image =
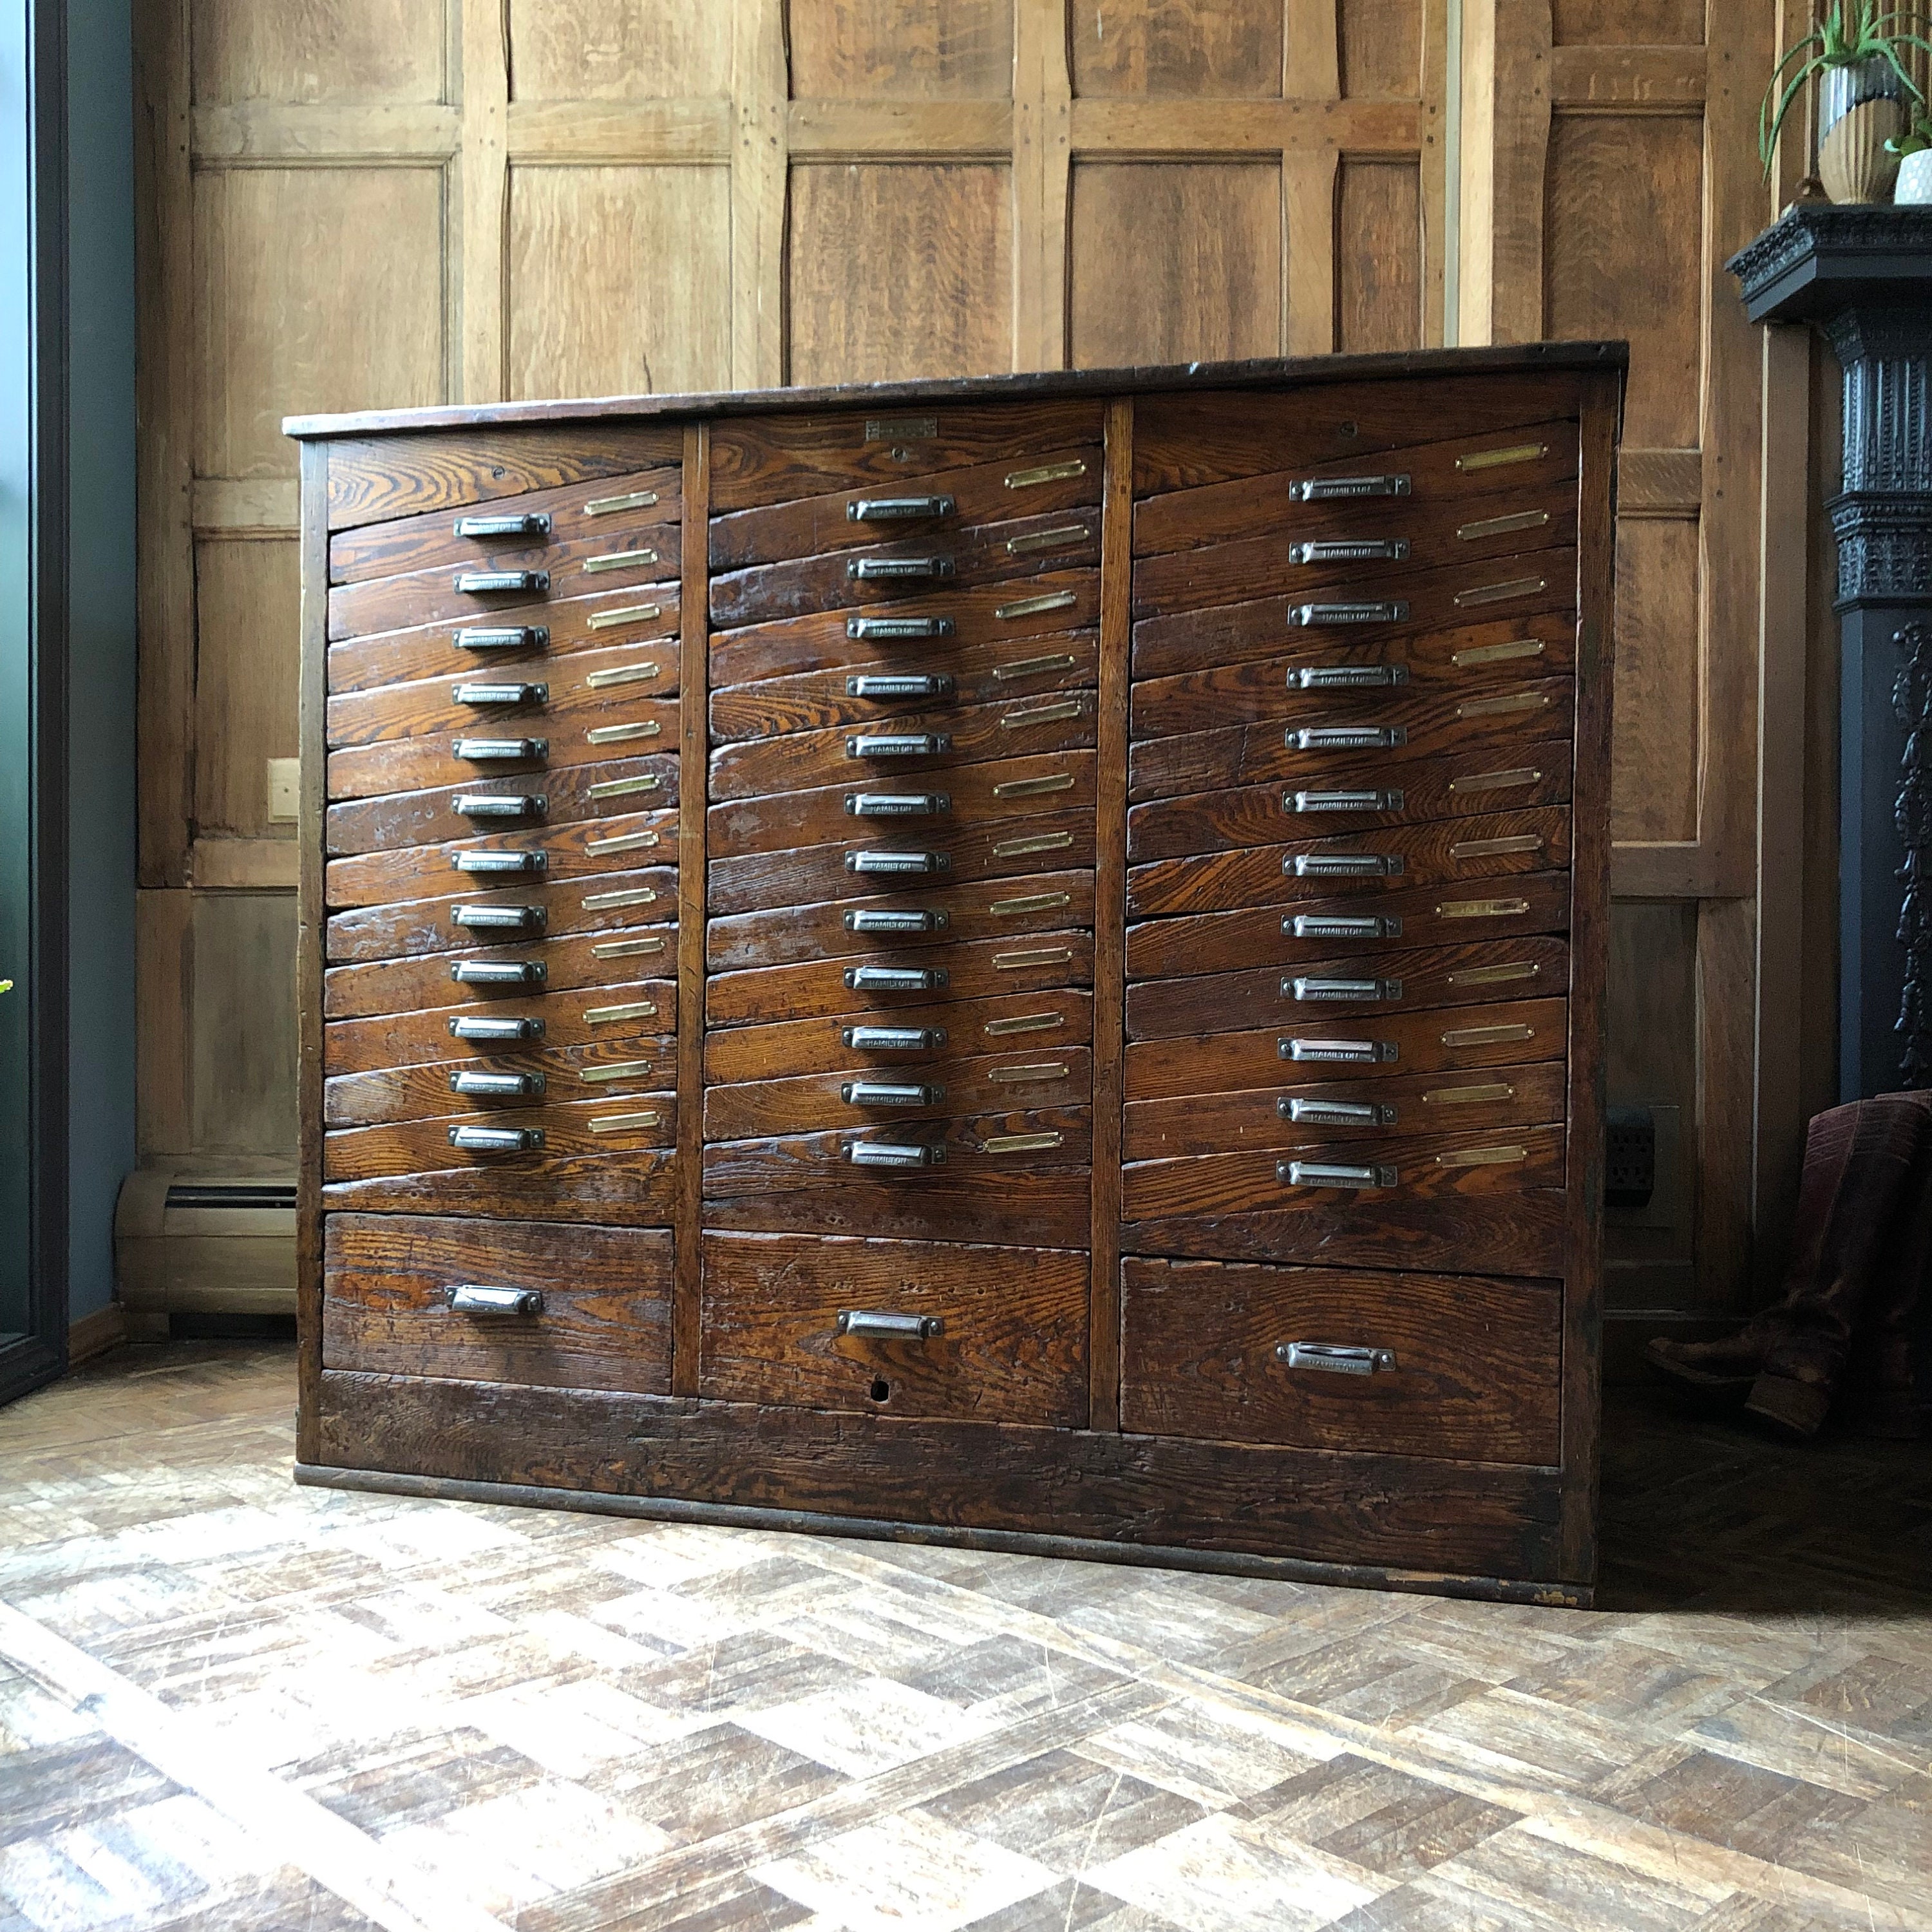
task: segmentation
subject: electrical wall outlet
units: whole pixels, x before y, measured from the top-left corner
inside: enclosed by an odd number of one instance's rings
[[[270,758],[266,761],[267,775],[268,817],[270,824],[292,824],[298,818],[300,762],[297,758]]]

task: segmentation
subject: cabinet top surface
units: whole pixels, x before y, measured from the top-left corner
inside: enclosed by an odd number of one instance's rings
[[[832,407],[892,407],[938,402],[1000,402],[1249,387],[1277,388],[1478,372],[1625,370],[1628,344],[1621,341],[1580,341],[1241,361],[934,379],[824,387],[454,405],[292,416],[284,421],[284,432],[296,439],[325,439],[512,424],[794,413]]]

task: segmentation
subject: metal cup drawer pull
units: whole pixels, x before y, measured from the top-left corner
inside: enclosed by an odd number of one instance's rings
[[[848,737],[845,742],[845,756],[851,759],[881,759],[926,757],[941,754],[952,748],[951,735],[943,733],[918,733],[915,734],[874,734]]]
[[[1306,1370],[1366,1377],[1376,1372],[1394,1371],[1397,1360],[1393,1351],[1368,1346],[1306,1342],[1289,1342],[1277,1345],[1276,1358],[1291,1370]]]
[[[1396,1062],[1400,1056],[1396,1042],[1359,1040],[1308,1039],[1283,1036],[1277,1040],[1278,1057],[1294,1062],[1313,1064],[1383,1064]]]
[[[610,668],[591,673],[583,680],[584,688],[594,691],[637,682],[655,681],[662,674],[658,662],[648,660],[628,665]]]
[[[1304,1098],[1282,1098],[1277,1101],[1277,1111],[1281,1118],[1294,1124],[1347,1126],[1383,1126],[1394,1124],[1397,1118],[1397,1108],[1387,1103],[1360,1102]]]
[[[907,968],[876,966],[859,966],[843,970],[843,982],[848,989],[899,992],[936,990],[947,986],[950,974],[946,968]]]
[[[1549,453],[1547,443],[1535,442],[1506,446],[1460,455],[1454,461],[1457,471],[1467,473],[1540,460]]]
[[[1411,547],[1406,538],[1306,541],[1290,544],[1289,562],[1296,566],[1357,562],[1407,560]]]
[[[950,854],[934,851],[860,850],[846,854],[844,864],[847,872],[860,876],[923,876],[942,872],[950,869]]]
[[[999,722],[1002,730],[1016,730],[1080,716],[1086,708],[1083,700],[1077,698],[1003,714]]]
[[[1456,534],[1459,540],[1467,542],[1547,526],[1551,518],[1548,510],[1533,510],[1473,521],[1458,526]]]
[[[1404,664],[1367,664],[1302,667],[1288,671],[1286,680],[1289,688],[1312,689],[1384,688],[1406,685],[1409,677],[1408,668]]]
[[[944,1145],[918,1143],[902,1144],[871,1142],[848,1142],[843,1150],[844,1158],[854,1166],[897,1168],[914,1168],[944,1164],[946,1156]]]
[[[1058,1148],[1064,1144],[1064,1136],[1058,1131],[1042,1131],[988,1137],[980,1143],[981,1151],[991,1154],[1044,1151]]]
[[[515,737],[504,739],[458,738],[452,746],[452,754],[458,760],[480,763],[541,760],[548,757],[548,740],[535,737]]]
[[[447,1305],[452,1312],[488,1317],[527,1317],[542,1314],[544,1300],[540,1290],[473,1284],[461,1284],[446,1290]]]
[[[546,1023],[539,1017],[455,1017],[448,1022],[450,1036],[460,1040],[495,1043],[529,1042],[544,1037]]]
[[[954,634],[954,620],[948,616],[888,618],[854,617],[847,620],[846,629],[848,639],[876,641],[912,641],[950,638]]]
[[[921,1341],[940,1336],[944,1331],[944,1318],[913,1315],[890,1311],[843,1310],[838,1311],[834,1328],[835,1334],[874,1339]]]
[[[512,875],[542,874],[547,868],[547,854],[542,849],[462,851],[452,855],[452,869],[465,874]]]
[[[847,695],[870,700],[885,700],[951,697],[956,691],[956,680],[947,675],[863,674],[847,677],[844,687]]]
[[[943,1048],[948,1040],[946,1029],[939,1027],[902,1027],[861,1025],[842,1028],[842,1042],[849,1048],[859,1051],[929,1051]]]
[[[645,567],[658,561],[658,551],[654,548],[646,548],[599,555],[586,559],[582,567],[584,574],[601,574],[622,569]]]
[[[1455,594],[1453,602],[1458,608],[1474,608],[1540,593],[1547,588],[1547,580],[1539,577],[1520,578],[1482,586]]]
[[[1283,934],[1298,939],[1347,940],[1400,937],[1403,929],[1401,917],[1392,915],[1348,916],[1298,914],[1284,918],[1282,922]]]
[[[508,932],[533,934],[543,930],[546,922],[545,909],[539,905],[495,906],[492,905],[459,905],[452,910],[452,925],[460,929]]]
[[[508,986],[541,986],[547,980],[547,968],[542,961],[464,961],[452,964],[451,979],[457,984]]]
[[[541,1072],[491,1072],[465,1071],[449,1075],[449,1090],[455,1094],[496,1098],[526,1098],[539,1096],[545,1091],[545,1076]]]
[[[1407,473],[1298,479],[1291,482],[1289,488],[1290,500],[1303,502],[1406,496],[1411,494],[1411,478]]]
[[[545,1135],[542,1129],[460,1126],[448,1130],[448,1144],[460,1150],[483,1153],[525,1152],[538,1150],[544,1145]]]
[[[954,515],[956,509],[956,499],[949,494],[860,499],[847,505],[847,520],[854,523],[933,519]]]
[[[1376,790],[1297,790],[1283,794],[1283,811],[1297,814],[1361,812],[1382,814],[1401,812],[1404,806],[1404,793],[1396,788]]]
[[[850,816],[872,818],[936,815],[949,812],[951,805],[950,796],[945,794],[850,794],[844,800],[844,809]]]
[[[1283,873],[1296,877],[1397,877],[1403,874],[1406,861],[1401,854],[1324,853],[1297,854],[1283,860]]]
[[[1018,556],[1074,548],[1090,540],[1092,533],[1089,526],[1082,524],[1019,535],[1008,539],[1005,547],[1009,555]]]
[[[1277,1163],[1277,1179],[1291,1186],[1331,1189],[1366,1190],[1390,1190],[1399,1185],[1399,1172],[1394,1166],[1380,1163],[1346,1164],[1288,1161]]]
[[[922,909],[872,909],[848,911],[842,916],[844,930],[856,934],[906,934],[928,933],[944,929],[949,922],[949,915],[941,910]]]
[[[950,578],[954,573],[954,562],[950,556],[929,556],[902,558],[868,557],[854,560],[847,566],[848,578],[856,581],[922,580]]]
[[[551,535],[552,520],[549,514],[536,512],[500,514],[459,516],[454,524],[454,534],[458,538],[476,539],[520,537],[544,537]]]
[[[916,1082],[896,1082],[860,1080],[842,1082],[839,1090],[842,1102],[854,1106],[922,1106],[937,1103],[944,1097],[945,1088],[942,1084]]]
[[[528,626],[460,628],[454,634],[454,642],[458,648],[474,651],[542,650],[548,647],[550,634],[547,626]]]
[[[474,819],[506,819],[542,817],[547,810],[547,796],[542,794],[458,794],[452,803],[455,814]]]
[[[549,590],[550,579],[548,571],[530,569],[496,571],[473,571],[459,573],[454,580],[453,587],[458,593],[466,595],[484,595],[507,593],[544,594]]]
[[[1403,982],[1399,978],[1372,978],[1357,979],[1299,975],[1282,980],[1282,994],[1299,1003],[1344,1002],[1399,1002],[1402,997]]]
[[[550,692],[547,684],[538,682],[508,682],[497,684],[479,683],[460,683],[452,688],[452,701],[456,704],[479,706],[540,704],[547,702]]]
[[[590,500],[583,506],[585,515],[595,518],[629,510],[655,506],[659,500],[659,493],[652,488]]]
[[[1286,620],[1291,627],[1316,627],[1399,622],[1406,620],[1410,607],[1405,600],[1365,602],[1309,602],[1290,607]]]
[[[1406,728],[1400,725],[1290,728],[1283,735],[1286,748],[1300,751],[1390,748],[1402,746],[1407,741]]]
[[[585,1123],[590,1132],[597,1135],[616,1134],[656,1128],[662,1116],[656,1109],[592,1118]]]

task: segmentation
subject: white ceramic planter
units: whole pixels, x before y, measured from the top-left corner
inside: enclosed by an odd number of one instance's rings
[[[1932,149],[1923,149],[1904,157],[1900,162],[1894,191],[1894,202],[1898,205],[1916,205],[1932,204]]]

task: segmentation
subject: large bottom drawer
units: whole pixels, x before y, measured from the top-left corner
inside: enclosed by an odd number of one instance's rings
[[[1121,1425],[1127,1432],[1530,1466],[1558,1461],[1561,1287],[1553,1282],[1128,1258],[1123,1264]]]
[[[725,1233],[704,1238],[698,1393],[706,1398],[857,1412],[1079,1427],[1087,1422],[1088,1256],[1082,1252]]]
[[[333,1213],[325,1221],[322,1336],[324,1367],[476,1381],[663,1394],[669,1390],[672,1239],[668,1232],[540,1222],[510,1225],[418,1216]]]

